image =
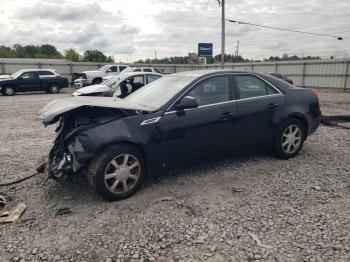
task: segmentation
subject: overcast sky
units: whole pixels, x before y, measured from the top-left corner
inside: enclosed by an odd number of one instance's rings
[[[0,27],[1,31],[0,44],[11,46],[16,43],[24,44],[42,44],[47,43],[55,45],[60,51],[72,47],[81,52],[87,49],[98,49],[109,55],[113,55],[117,61],[131,62],[141,58],[153,58],[157,49],[157,57],[181,56],[186,55],[190,52],[197,52],[197,42],[213,42],[215,55],[220,52],[221,12],[217,0],[117,0],[40,0],[0,0]],[[276,26],[299,30],[350,36],[350,0],[345,0],[226,0],[226,17],[234,19],[272,26]],[[333,38],[308,36],[242,25],[226,23],[226,53],[233,53],[238,39],[240,43],[240,54],[249,58],[259,59],[272,55],[280,55],[284,53],[300,55],[318,55],[326,57],[335,54],[339,57],[345,55],[350,56],[350,38],[339,41]]]

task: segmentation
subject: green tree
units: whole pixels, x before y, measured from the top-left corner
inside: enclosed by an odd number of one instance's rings
[[[42,54],[46,55],[46,57],[51,58],[58,58],[63,56],[57,51],[57,50],[55,46],[49,44],[45,44],[40,46],[40,50]]]
[[[101,51],[97,50],[86,50],[84,53],[84,58],[83,60],[87,62],[107,62],[107,57]]]
[[[80,58],[80,54],[73,48],[71,48],[64,51],[64,57],[69,60],[75,62],[79,62]]]

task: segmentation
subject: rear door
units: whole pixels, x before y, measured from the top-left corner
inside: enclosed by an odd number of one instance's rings
[[[247,145],[258,146],[264,143],[270,143],[273,141],[276,129],[283,112],[285,101],[285,95],[280,91],[261,78],[255,75],[243,74],[245,75],[235,75],[235,90],[238,98],[237,102],[238,114],[238,145],[240,146]]]
[[[40,80],[40,84],[41,82],[39,89],[40,91],[47,90],[48,90],[49,84],[52,83],[56,83],[59,81],[56,79],[56,75],[53,72],[49,71],[37,71],[37,74]]]
[[[18,87],[19,91],[36,91],[40,90],[41,82],[40,84],[40,79],[37,74],[36,72],[24,72],[19,78],[19,85]]]
[[[231,150],[236,146],[236,139],[237,125],[235,117],[237,113],[236,103],[234,97],[232,86],[232,78],[228,75],[221,75],[219,76],[214,76],[204,80],[197,84],[185,95],[195,97],[199,104],[199,107],[195,108],[177,111],[174,107],[164,114],[159,123],[159,129],[164,140],[157,146],[157,158],[162,160],[165,165],[172,165],[178,162],[181,162]]]

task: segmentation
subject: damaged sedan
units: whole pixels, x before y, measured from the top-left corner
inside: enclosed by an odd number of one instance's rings
[[[49,176],[56,179],[69,178],[81,170],[85,171],[90,185],[106,200],[118,200],[128,197],[136,191],[146,176],[151,176],[163,170],[196,160],[227,152],[238,152],[247,147],[262,148],[272,152],[278,158],[287,159],[298,154],[307,136],[315,132],[319,124],[320,114],[318,97],[314,90],[298,88],[276,78],[264,74],[223,70],[183,72],[165,76],[136,91],[123,99],[111,97],[75,97],[53,101],[40,110],[38,116],[46,126],[57,122],[57,137],[49,154],[46,168]]]

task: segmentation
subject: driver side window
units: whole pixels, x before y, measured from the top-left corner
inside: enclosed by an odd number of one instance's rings
[[[232,100],[231,97],[230,85],[228,76],[217,76],[203,81],[194,87],[187,95],[196,98],[199,106],[213,104]]]
[[[36,75],[36,73],[32,72],[28,72],[23,74],[22,74],[21,78],[24,80],[32,80],[37,78]]]

